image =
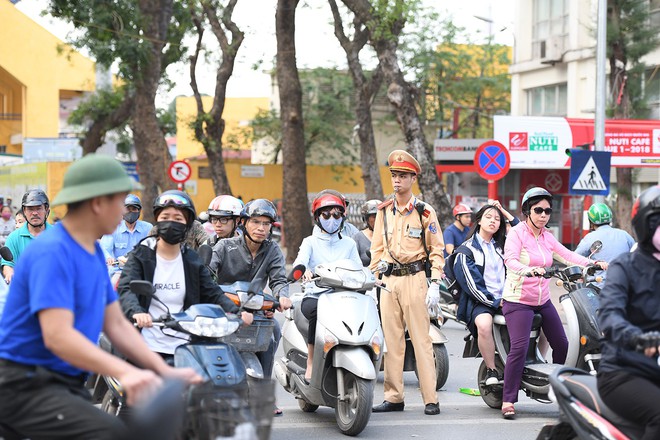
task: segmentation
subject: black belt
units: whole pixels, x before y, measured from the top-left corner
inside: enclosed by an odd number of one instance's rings
[[[390,263],[391,270],[389,271],[391,276],[401,276],[412,275],[425,270],[425,260],[420,260],[410,263],[402,264],[394,263]]]
[[[36,372],[39,370],[46,372],[53,377],[69,385],[77,385],[75,386],[83,385],[89,375],[85,373],[74,376],[49,370],[47,368],[34,365],[23,364],[6,359],[0,359],[0,367],[12,368],[32,372]]]

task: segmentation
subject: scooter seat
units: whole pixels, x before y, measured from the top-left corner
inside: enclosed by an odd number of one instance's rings
[[[301,334],[305,341],[307,341],[309,328],[309,322],[307,318],[303,314],[300,307],[298,306],[294,308],[294,312],[293,316],[294,318],[294,322],[298,330]]]
[[[596,377],[589,375],[575,375],[564,378],[564,383],[574,397],[591,409],[595,411],[620,429],[635,429],[635,424],[620,416],[609,408],[602,400],[597,390],[597,381]]]
[[[533,320],[532,323],[532,330],[537,330],[541,327],[542,323],[542,315],[538,314],[534,314]],[[506,320],[503,314],[496,314],[493,316],[493,320],[494,324],[501,325],[506,325]]]

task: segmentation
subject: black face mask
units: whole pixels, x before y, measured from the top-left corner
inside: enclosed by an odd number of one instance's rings
[[[156,223],[157,233],[158,237],[159,237],[169,244],[173,245],[181,243],[185,240],[186,235],[187,231],[187,226],[186,224],[174,221],[161,221]]]
[[[138,212],[127,212],[127,213],[123,215],[123,219],[128,223],[131,224],[135,223],[138,219],[140,214],[139,210]]]

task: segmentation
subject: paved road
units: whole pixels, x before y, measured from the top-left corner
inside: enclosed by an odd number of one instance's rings
[[[558,418],[558,410],[556,404],[543,404],[529,399],[521,393],[516,408],[518,415],[516,421],[503,420],[499,411],[487,407],[480,397],[470,396],[459,393],[459,387],[477,388],[476,375],[481,359],[462,359],[463,341],[466,330],[455,322],[449,322],[445,327],[445,333],[449,339],[450,371],[447,383],[438,394],[442,414],[435,416],[423,415],[423,404],[414,372],[405,373],[406,410],[401,413],[373,414],[367,427],[359,437],[363,439],[399,439],[410,438],[429,439],[446,438],[521,439],[535,439],[542,427]],[[299,410],[297,401],[277,384],[276,389],[278,404],[285,414],[274,419],[271,440],[346,439],[336,427],[333,408],[320,408],[316,413],[304,413]],[[375,390],[374,403],[380,403],[383,399],[383,376],[381,372]],[[553,301],[561,290],[553,287]]]

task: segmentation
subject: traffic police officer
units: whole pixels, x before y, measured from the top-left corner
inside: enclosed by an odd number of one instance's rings
[[[380,205],[376,217],[371,248],[371,269],[375,270],[382,260],[389,265],[382,279],[392,293],[381,292],[381,310],[384,335],[388,351],[385,356],[384,402],[373,408],[373,412],[404,411],[404,394],[403,375],[405,348],[405,331],[407,327],[414,347],[422,395],[425,405],[425,414],[434,415],[440,413],[436,391],[435,363],[429,331],[429,309],[435,309],[439,301],[439,281],[442,275],[444,242],[435,211],[431,206],[415,198],[412,193],[412,187],[421,171],[419,163],[412,155],[402,150],[395,150],[388,157],[395,197]],[[429,260],[432,282],[428,288],[424,265]]]

